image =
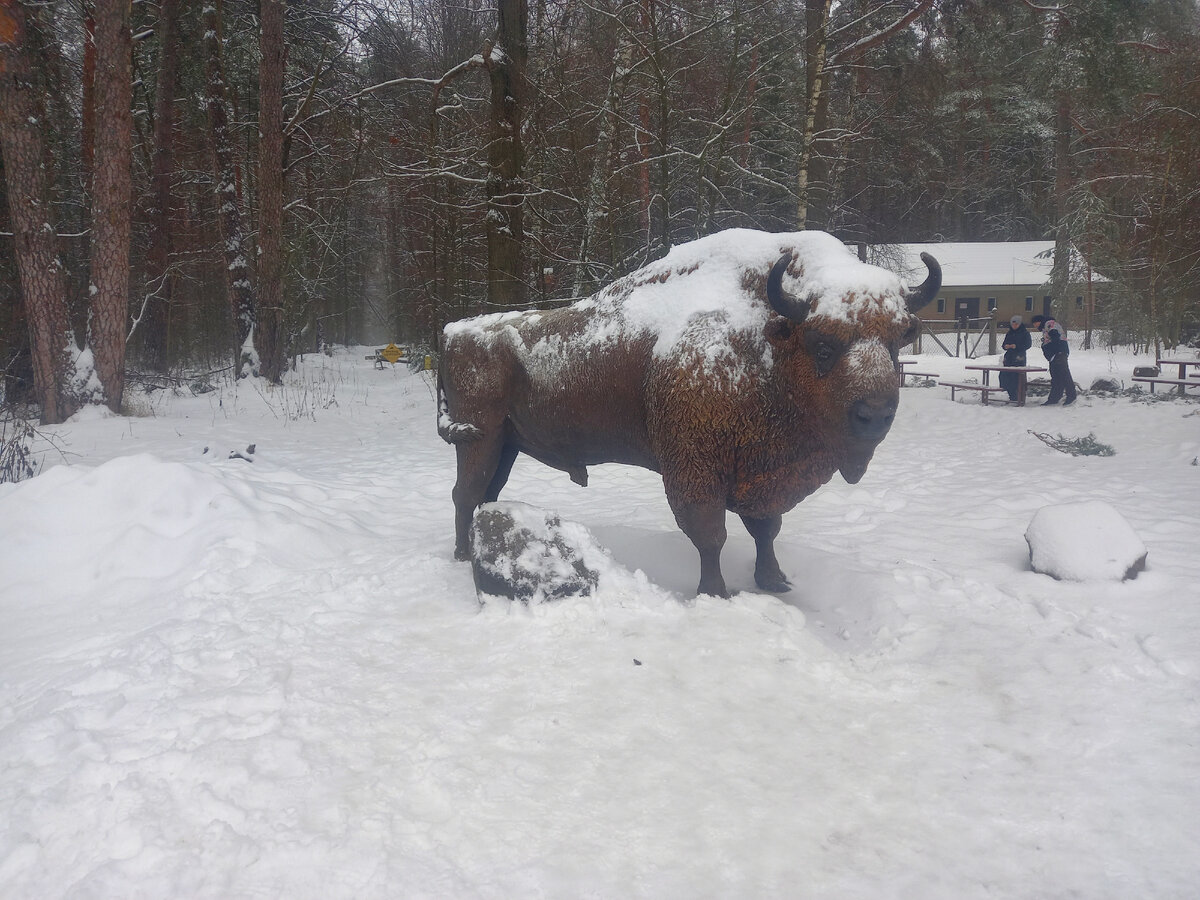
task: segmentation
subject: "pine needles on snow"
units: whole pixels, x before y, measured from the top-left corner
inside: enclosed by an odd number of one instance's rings
[[[1072,438],[1065,437],[1061,433],[1054,437],[1030,430],[1029,433],[1054,449],[1075,456],[1101,456],[1106,457],[1115,455],[1115,449],[1110,445],[1105,444],[1097,440],[1094,433],[1090,432],[1086,437]]]

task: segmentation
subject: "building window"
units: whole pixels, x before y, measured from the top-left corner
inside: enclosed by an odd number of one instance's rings
[[[945,313],[946,309],[946,303],[945,298],[937,298],[937,313]]]
[[[987,308],[989,312],[995,311],[997,307],[997,302],[996,298],[988,298],[987,304]]]
[[[1025,311],[1030,312],[1033,310],[1033,304],[1034,298],[1031,296],[1027,296],[1025,299]]]
[[[1083,309],[1083,296],[1077,296],[1075,301],[1077,309]]]

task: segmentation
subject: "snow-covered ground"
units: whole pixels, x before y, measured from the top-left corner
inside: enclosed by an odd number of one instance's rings
[[[835,480],[786,516],[778,553],[796,588],[784,598],[752,593],[753,544],[733,519],[723,562],[733,599],[692,598],[699,567],[652,473],[610,465],[592,470],[590,488],[522,458],[503,497],[537,504],[588,527],[621,568],[597,596],[531,607],[477,603],[469,566],[452,561],[453,450],[437,439],[431,382],[401,369],[376,371],[357,347],[331,358],[308,357],[283,389],[244,383],[199,396],[135,398],[143,417],[87,415],[46,432],[57,442],[35,480],[0,487],[0,896],[7,898],[444,898],[448,897],[1195,898],[1200,877],[1200,403],[1083,396],[1072,408],[982,406],[974,395],[952,403],[945,387],[905,387],[897,422],[859,486]],[[1060,582],[1030,571],[1024,531],[1042,505],[1104,500],[1126,519],[1149,550],[1146,570],[1133,582]],[[1134,356],[1074,350],[1071,367],[1081,386],[1110,371],[1129,381]],[[1117,449],[1114,457],[1069,457],[1028,433],[1097,438]],[[918,368],[961,379],[964,361],[926,355]]]

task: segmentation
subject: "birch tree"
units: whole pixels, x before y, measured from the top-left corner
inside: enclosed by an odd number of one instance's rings
[[[848,12],[853,14],[849,23],[837,25],[832,21],[832,0],[805,0],[805,51],[806,89],[796,182],[797,203],[796,226],[802,230],[809,226],[812,185],[812,171],[817,142],[827,123],[828,85],[831,72],[857,63],[868,53],[911,26],[916,19],[933,5],[934,0],[914,0],[909,7],[887,0],[861,9],[851,4]],[[875,24],[864,36],[849,40],[849,35],[860,33],[862,22]]]

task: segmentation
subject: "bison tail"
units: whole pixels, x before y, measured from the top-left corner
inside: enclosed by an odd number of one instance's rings
[[[438,407],[437,428],[439,436],[448,443],[453,444],[469,442],[478,439],[482,434],[481,430],[474,425],[454,421],[450,413],[443,389],[439,372],[437,391]]]

